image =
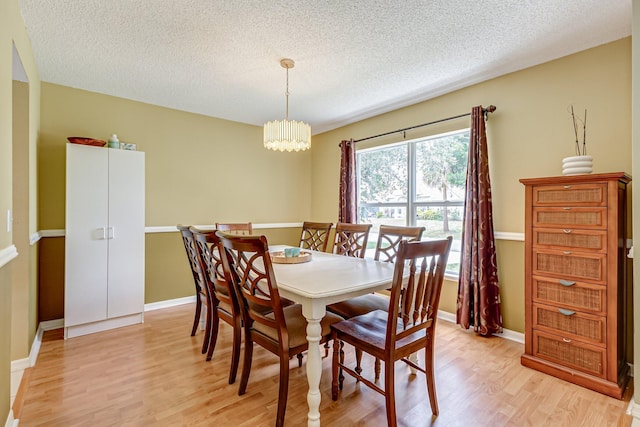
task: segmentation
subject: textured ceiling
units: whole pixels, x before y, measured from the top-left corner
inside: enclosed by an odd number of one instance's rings
[[[482,81],[631,35],[631,0],[400,0],[253,0],[19,0],[42,81],[73,87],[177,109],[257,125],[269,120],[285,118],[285,71],[278,62],[284,57],[293,58],[297,64],[290,72],[289,118],[310,123],[314,134],[455,90]]]

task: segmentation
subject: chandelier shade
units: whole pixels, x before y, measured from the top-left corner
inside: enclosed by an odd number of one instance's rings
[[[301,151],[309,149],[311,144],[311,129],[309,125],[301,121],[280,120],[275,120],[264,123],[264,147],[276,151]]]
[[[301,121],[289,120],[288,115],[288,100],[289,94],[288,69],[294,67],[294,60],[284,58],[280,62],[281,66],[287,70],[286,87],[286,118],[283,120],[277,120],[269,121],[264,124],[264,147],[271,150],[284,152],[299,151],[303,151],[309,149],[311,145],[311,129],[309,125]]]

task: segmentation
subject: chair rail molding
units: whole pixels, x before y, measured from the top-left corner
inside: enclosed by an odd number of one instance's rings
[[[31,234],[29,238],[30,246],[32,246],[38,242],[41,238],[42,237],[40,233],[38,232],[34,232],[36,233]]]
[[[15,245],[11,245],[1,250],[0,251],[0,268],[7,264],[12,260],[18,256],[17,247],[16,249]]]
[[[504,232],[495,232],[494,235],[495,239],[500,240],[522,241],[524,241],[524,233]]]
[[[268,223],[252,224],[254,230],[259,229],[297,228],[302,227],[303,223],[301,222],[291,222],[289,223]],[[494,236],[498,240],[520,241],[524,241],[524,233],[506,232],[495,232]],[[174,224],[169,226],[149,226],[145,227],[145,233],[149,234],[158,233],[165,233],[178,232],[177,228]],[[42,230],[38,232],[39,238],[50,237],[65,237],[65,229],[52,229],[50,230]],[[215,224],[203,224],[201,225],[193,225],[197,228],[204,230],[211,230],[215,229]]]

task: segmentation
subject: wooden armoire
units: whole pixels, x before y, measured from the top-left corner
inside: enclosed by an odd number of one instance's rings
[[[629,367],[625,360],[627,335],[626,308],[630,294],[627,279],[627,209],[626,190],[631,178],[624,173],[607,173],[525,179],[520,180],[525,186],[525,351],[521,358],[523,365],[620,399],[629,379]]]

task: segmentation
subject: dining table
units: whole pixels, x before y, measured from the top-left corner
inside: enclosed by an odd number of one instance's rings
[[[322,357],[320,348],[321,330],[320,322],[325,315],[327,305],[369,293],[389,288],[392,281],[395,266],[391,263],[375,261],[368,258],[358,258],[317,251],[305,250],[312,255],[308,262],[294,263],[272,263],[278,288],[280,295],[302,305],[302,312],[307,321],[307,332],[308,350],[306,368],[308,384],[307,402],[309,407],[307,425],[311,427],[320,426],[320,411],[321,395],[319,387],[322,373]],[[272,254],[280,254],[288,246],[274,245],[268,249]]]

